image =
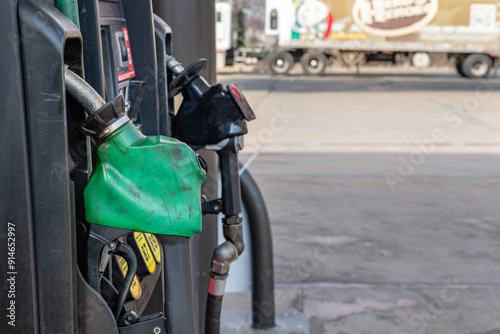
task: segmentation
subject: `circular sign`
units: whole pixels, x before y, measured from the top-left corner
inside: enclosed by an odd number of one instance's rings
[[[438,9],[438,0],[356,0],[352,9],[352,16],[354,21],[361,29],[367,33],[375,36],[390,37],[395,37],[410,34],[427,25],[434,19]]]

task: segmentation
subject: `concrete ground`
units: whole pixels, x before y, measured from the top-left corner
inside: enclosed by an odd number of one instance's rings
[[[219,81],[237,83],[254,109],[258,119],[251,123],[241,160],[248,162],[266,200],[272,223],[276,287],[276,305],[278,310],[303,312],[310,316],[311,333],[362,334],[418,333],[461,334],[488,332],[500,328],[500,92],[500,79],[470,80],[460,78],[452,72],[395,74],[382,72],[357,75],[346,73],[312,77],[297,75],[279,77],[265,74],[225,74],[217,76]],[[226,295],[224,306],[226,310],[250,310],[250,293]]]

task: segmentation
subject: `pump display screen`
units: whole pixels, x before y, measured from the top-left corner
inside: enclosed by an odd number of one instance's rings
[[[122,65],[123,66],[128,60],[127,49],[125,39],[123,35],[118,35],[117,33],[118,44],[120,52],[120,56],[122,56],[119,58]]]

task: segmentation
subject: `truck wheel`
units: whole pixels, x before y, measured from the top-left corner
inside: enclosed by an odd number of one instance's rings
[[[294,64],[294,59],[293,55],[289,52],[285,51],[279,51],[270,55],[269,58],[268,63],[271,70],[274,74],[286,74],[290,71]]]
[[[431,60],[430,55],[426,52],[416,52],[412,57],[412,62],[413,66],[419,69],[428,68],[431,64]]]
[[[465,77],[472,78],[480,78],[487,77],[492,65],[492,61],[490,57],[486,55],[482,54],[471,54],[466,57],[462,63],[462,67],[461,68],[463,73]]]
[[[457,60],[456,65],[456,69],[459,75],[463,77],[465,77],[465,75],[463,71],[462,70],[462,66],[463,66],[462,62],[458,62]]]
[[[311,75],[321,75],[325,72],[328,62],[328,58],[324,53],[318,52],[309,52],[302,55],[301,62],[302,66],[305,73]]]

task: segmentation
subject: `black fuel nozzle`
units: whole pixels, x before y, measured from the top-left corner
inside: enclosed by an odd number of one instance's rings
[[[169,86],[169,96],[174,96],[181,91],[184,99],[174,120],[173,132],[175,137],[189,145],[201,148],[210,145],[215,145],[228,138],[243,135],[248,132],[246,122],[255,119],[254,113],[242,93],[235,84],[223,85],[219,84],[211,86],[204,78],[200,76],[207,66],[207,60],[199,59],[184,69],[180,63],[172,57],[167,57],[167,67],[176,77]]]

